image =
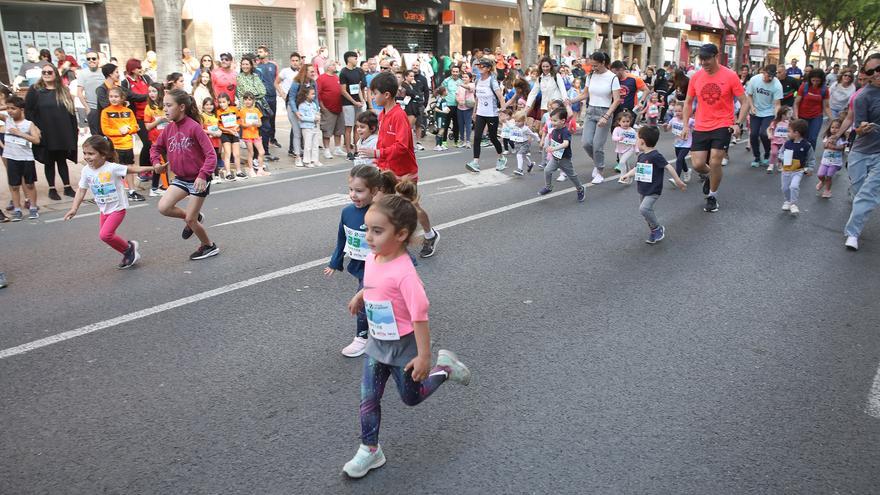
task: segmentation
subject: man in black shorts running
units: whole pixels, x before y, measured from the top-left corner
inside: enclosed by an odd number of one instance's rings
[[[718,48],[713,44],[704,44],[699,50],[699,57],[702,68],[690,80],[684,106],[682,121],[688,122],[691,116],[695,96],[697,104],[691,151],[693,168],[702,175],[709,175],[704,178],[703,191],[707,195],[704,212],[718,212],[717,192],[722,178],[722,163],[733,135],[739,136],[741,132],[741,124],[748,116],[749,107],[743,87],[736,72],[719,64],[718,57]],[[741,107],[738,117],[734,113],[734,97],[739,100]],[[679,139],[687,140],[688,129],[686,125]]]

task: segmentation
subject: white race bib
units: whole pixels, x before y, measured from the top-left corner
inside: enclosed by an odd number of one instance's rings
[[[92,193],[96,204],[104,204],[113,203],[118,201],[118,192],[114,183],[110,182],[105,184],[101,183],[91,184],[90,187]]]
[[[505,124],[502,128],[501,133],[501,138],[504,139],[510,139],[511,131],[509,126]]]
[[[224,114],[221,118],[222,125],[227,128],[234,128],[237,123],[237,116],[233,114]]]
[[[659,111],[657,106],[652,105],[648,107],[648,116],[653,118],[659,116]]]
[[[684,123],[676,122],[671,124],[671,129],[674,136],[679,137],[682,135],[684,127]]]
[[[14,144],[23,146],[27,147],[31,147],[31,142],[21,137],[10,134],[6,134],[5,140],[7,144]]]
[[[355,95],[359,95],[360,93],[360,85],[358,84],[350,84],[349,87],[349,94],[353,96]]]
[[[219,126],[215,125],[212,125],[208,126],[208,131],[214,133],[218,132],[219,130]]]
[[[161,130],[162,130],[167,127],[168,123],[167,121],[163,121],[156,126],[156,129]]]
[[[837,150],[824,150],[822,158],[822,164],[837,166],[843,166],[843,151]]]
[[[789,149],[785,149],[783,153],[782,152],[783,165],[786,166],[791,166],[793,161],[793,158],[794,150]]]
[[[409,96],[405,96],[403,100],[402,101],[402,105],[405,106],[409,104],[411,102],[412,98]]]
[[[364,303],[369,328],[370,336],[378,340],[391,341],[396,341],[400,339],[393,308],[391,301],[373,301],[365,300]]]
[[[563,149],[558,149],[552,152],[552,156],[557,159],[562,159],[563,155],[565,151],[565,148],[561,148]],[[561,146],[562,144],[551,139],[550,142],[550,146],[553,147]]]
[[[636,144],[637,140],[637,134],[635,130],[631,129],[622,131],[621,138],[621,144],[630,146]]]
[[[346,244],[343,250],[353,260],[358,260],[363,261],[371,251],[366,241],[366,232],[353,229],[346,226],[343,226],[346,237]]]
[[[639,182],[647,183],[651,183],[653,180],[653,170],[654,168],[652,163],[642,163],[640,162],[636,164],[635,180]]]
[[[788,137],[788,126],[784,126],[780,125],[775,128],[774,135],[775,138],[780,138],[787,139]]]
[[[245,115],[245,123],[248,125],[256,125],[260,123],[260,119],[257,113],[248,113],[246,114]]]

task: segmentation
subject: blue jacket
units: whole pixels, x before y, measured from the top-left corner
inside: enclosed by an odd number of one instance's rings
[[[319,113],[319,108],[317,102],[313,101],[312,102],[304,101],[298,106],[297,110],[302,116],[300,120],[300,129],[312,129],[316,128],[315,122],[315,118]]]
[[[344,227],[363,232],[365,231],[365,215],[370,206],[358,208],[353,204],[347,206],[342,210],[337,237],[337,242],[328,266],[332,269],[342,271],[344,258],[345,255],[344,250],[347,242],[347,238]],[[348,264],[347,271],[359,280],[363,280],[365,263],[364,261],[351,259]]]

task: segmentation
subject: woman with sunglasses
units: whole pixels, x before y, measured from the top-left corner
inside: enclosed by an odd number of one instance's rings
[[[75,191],[71,188],[67,159],[77,162],[78,131],[74,101],[67,87],[62,84],[60,75],[55,67],[50,64],[42,67],[40,80],[28,90],[25,101],[25,116],[40,129],[42,136],[39,146],[34,146],[34,154],[36,159],[44,164],[44,169],[49,187],[49,198],[58,202],[61,198],[55,188],[55,173],[56,167],[63,183],[65,196],[75,197]]]
[[[199,62],[199,67],[195,71],[191,80],[191,84],[195,86],[202,72],[206,72],[211,73],[215,67],[212,56],[207,54],[202,56]]]
[[[832,119],[837,119],[842,112],[846,110],[851,96],[855,93],[856,89],[854,82],[854,77],[853,72],[847,70],[841,73],[837,82],[831,87],[830,94],[830,106]]]

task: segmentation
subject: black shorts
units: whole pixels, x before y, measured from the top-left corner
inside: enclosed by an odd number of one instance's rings
[[[232,144],[240,142],[240,136],[236,135],[224,133],[220,136],[221,145],[223,143],[232,143]]]
[[[715,150],[728,150],[732,134],[731,128],[720,128],[710,131],[693,131],[692,136],[692,142],[691,151],[698,151],[696,152]]]
[[[194,189],[194,181],[186,181],[182,179],[178,178],[174,178],[171,183],[171,186],[175,186],[187,192],[189,195],[199,197],[208,197],[211,183],[209,178],[206,188],[202,193],[196,193]]]
[[[128,149],[126,150],[117,150],[117,154],[119,159],[119,164],[124,165],[134,165],[135,161],[134,160],[134,153],[132,149]]]
[[[22,182],[26,184],[33,184],[37,181],[37,176],[35,164],[34,160],[21,161],[7,158],[7,177],[9,186],[16,187],[21,186]]]

